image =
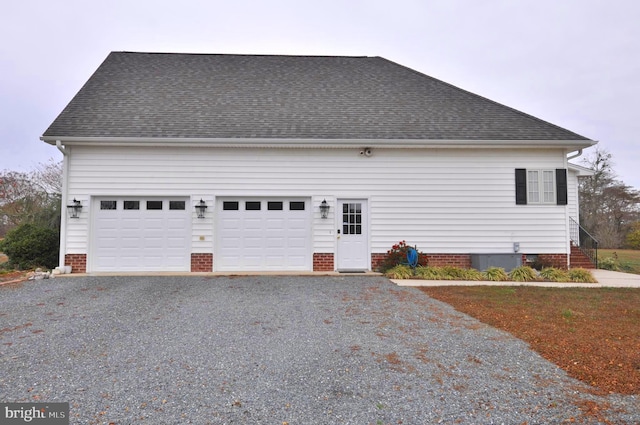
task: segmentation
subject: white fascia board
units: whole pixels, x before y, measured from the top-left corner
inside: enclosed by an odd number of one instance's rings
[[[357,147],[400,148],[532,148],[545,148],[549,147],[577,149],[591,146],[597,142],[590,140],[444,140],[422,139],[287,139],[265,138],[169,138],[137,137],[130,138],[122,137],[78,137],[42,136],[41,140],[54,145],[59,139],[63,144],[74,145],[127,146],[190,146],[268,148],[350,148]]]
[[[568,169],[576,173],[578,177],[585,177],[592,176],[595,174],[595,170],[590,169],[576,164],[570,163],[568,163]]]

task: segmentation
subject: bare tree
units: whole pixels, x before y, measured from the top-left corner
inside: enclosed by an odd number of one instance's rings
[[[628,233],[631,229],[634,222],[638,221],[640,217],[640,192],[616,179],[613,167],[612,155],[602,148],[596,148],[592,155],[584,159],[583,163],[595,173],[592,177],[581,179],[579,188],[580,194],[580,213],[581,225],[596,237],[603,248],[618,248],[622,246]]]
[[[62,183],[62,163],[51,160],[49,162],[38,164],[35,169],[29,172],[7,171],[0,172],[0,236],[4,235],[9,229],[24,223],[32,223],[54,228],[58,228],[60,219],[60,202]]]

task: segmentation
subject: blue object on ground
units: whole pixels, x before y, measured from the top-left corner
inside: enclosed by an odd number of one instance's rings
[[[407,251],[407,262],[410,267],[414,268],[417,266],[418,262],[418,254],[416,249],[409,247]]]

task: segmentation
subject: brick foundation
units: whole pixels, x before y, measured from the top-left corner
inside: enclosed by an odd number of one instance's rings
[[[334,271],[334,253],[313,253],[313,271]]]
[[[471,268],[471,254],[426,254],[428,261],[428,265],[436,267],[448,266],[452,266],[462,268]]]
[[[387,255],[386,253],[372,253],[371,256],[371,270],[374,271],[378,270],[378,269],[382,262],[386,259]]]
[[[429,266],[452,266],[464,268],[471,268],[471,258],[470,254],[421,254],[421,264],[424,264],[422,258],[426,257]],[[378,269],[382,262],[386,259],[387,255],[386,253],[371,253],[371,266],[374,271]]]
[[[543,264],[552,266],[553,267],[563,269],[567,269],[568,265],[568,258],[567,254],[539,254],[538,257],[539,262]]]
[[[191,272],[213,272],[213,253],[191,253]]]
[[[87,263],[87,254],[65,254],[65,266],[72,266],[72,273],[86,273]]]

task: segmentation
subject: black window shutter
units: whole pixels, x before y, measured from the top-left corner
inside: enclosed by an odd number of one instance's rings
[[[526,181],[527,176],[526,169],[515,169],[515,178],[516,200],[516,205],[527,205],[527,179]]]
[[[556,187],[557,201],[557,205],[568,205],[568,196],[567,173],[567,169],[556,169]]]

